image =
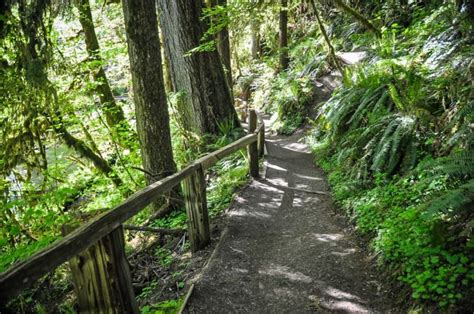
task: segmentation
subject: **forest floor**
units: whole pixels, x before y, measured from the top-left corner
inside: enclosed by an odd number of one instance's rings
[[[396,312],[396,307],[386,285],[381,282],[382,277],[375,267],[375,262],[358,243],[347,227],[347,222],[332,202],[324,172],[314,165],[313,157],[307,146],[301,143],[302,134],[301,130],[290,137],[272,136],[267,139],[266,177],[262,179],[253,181],[236,198],[232,206],[226,214],[226,226],[210,260],[196,281],[195,288],[187,306],[187,313],[221,313],[242,312],[255,313],[358,312]]]

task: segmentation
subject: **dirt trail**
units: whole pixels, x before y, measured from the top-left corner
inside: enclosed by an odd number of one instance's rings
[[[213,256],[197,282],[187,307],[187,313],[326,313],[330,312],[345,313],[376,313],[396,312],[396,308],[378,279],[380,278],[373,264],[344,229],[344,223],[335,212],[324,173],[314,165],[312,156],[306,146],[298,142],[299,134],[291,137],[269,137],[267,144],[268,151],[266,179],[254,181],[238,196],[227,214],[227,226]]]

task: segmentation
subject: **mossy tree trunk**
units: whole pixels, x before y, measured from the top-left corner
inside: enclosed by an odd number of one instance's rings
[[[130,129],[126,120],[123,110],[116,102],[110,87],[106,74],[102,65],[102,59],[100,55],[100,48],[93,21],[90,4],[89,0],[80,0],[78,5],[79,13],[79,20],[85,35],[86,50],[87,50],[90,60],[100,64],[93,71],[94,80],[97,84],[94,91],[99,97],[103,112],[105,116],[105,120],[108,126],[113,132],[121,143],[125,142],[123,139],[129,135]]]
[[[315,15],[320,31],[328,47],[329,53],[329,59],[337,69],[340,73],[343,73],[343,70],[338,58],[337,57],[335,53],[335,50],[333,46],[327,33],[322,20],[320,16],[314,0],[310,0],[311,5]]]
[[[345,12],[351,15],[367,29],[372,32],[378,37],[381,37],[381,34],[379,30],[366,18],[360,13],[346,4],[341,0],[334,0],[334,3]]]
[[[58,111],[54,119],[53,129],[60,139],[62,139],[67,146],[77,152],[80,156],[85,158],[92,162],[96,169],[105,175],[110,178],[117,187],[122,185],[122,181],[119,176],[115,173],[109,163],[99,155],[92,149],[82,140],[78,138],[73,135],[68,131],[62,118],[62,114]]]
[[[174,1],[158,0],[160,12],[160,21],[165,41],[165,52],[169,59],[173,85],[180,94],[177,107],[180,118],[180,122],[185,129],[201,134],[210,133],[216,134],[219,130],[218,124],[227,121],[237,126],[239,122],[233,104],[232,94],[227,83],[225,74],[217,51],[201,51],[190,53],[191,50],[199,46],[201,38],[205,31],[205,26],[201,20],[202,5],[201,1],[178,0]]]

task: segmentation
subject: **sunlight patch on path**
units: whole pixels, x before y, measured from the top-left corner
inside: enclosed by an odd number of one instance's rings
[[[242,209],[238,209],[234,210],[228,214],[231,217],[245,217],[245,216],[257,218],[266,219],[273,217],[269,214],[257,211],[251,211],[244,209],[240,208]]]
[[[348,249],[346,249],[342,252],[331,252],[331,254],[337,256],[342,257],[350,255],[356,253],[356,249],[350,248]]]
[[[277,277],[282,277],[288,279],[292,281],[300,281],[306,283],[310,283],[312,282],[312,278],[300,272],[294,272],[290,271],[289,267],[285,266],[277,265],[273,265],[273,264],[268,267],[264,269],[258,271],[259,274],[267,275]]]
[[[341,234],[325,234],[313,233],[313,235],[318,241],[325,242],[338,241],[342,239],[343,239],[344,236]]]
[[[326,309],[331,310],[343,311],[347,313],[369,313],[369,310],[365,307],[361,305],[354,302],[346,301],[321,301],[321,306]]]

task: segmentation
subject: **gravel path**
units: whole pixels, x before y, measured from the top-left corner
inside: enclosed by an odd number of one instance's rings
[[[312,156],[306,146],[298,142],[299,135],[288,137],[270,137],[267,141],[267,178],[253,181],[237,198],[227,214],[227,225],[209,263],[198,280],[187,307],[187,313],[376,313],[398,312],[379,280],[380,276],[369,259],[345,230],[343,222],[336,214],[329,193],[329,189],[323,172],[314,165]]]

